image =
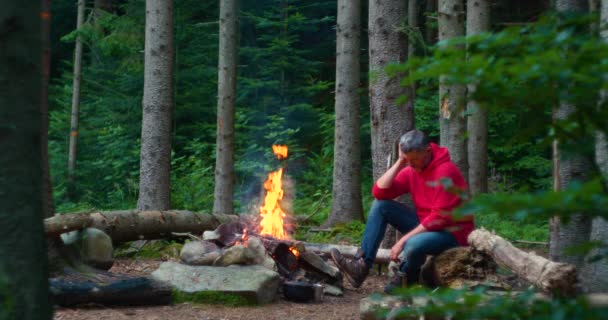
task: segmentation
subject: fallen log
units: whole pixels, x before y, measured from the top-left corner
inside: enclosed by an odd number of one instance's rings
[[[511,270],[519,276],[527,280],[540,289],[549,293],[565,296],[570,296],[576,293],[577,274],[576,269],[573,265],[551,261],[532,252],[526,252],[514,247],[511,243],[496,235],[484,229],[476,229],[468,236],[468,241],[471,246],[490,255],[498,264]]]
[[[57,237],[62,233],[89,227],[100,229],[109,235],[115,243],[137,240],[150,239],[158,239],[170,236],[172,232],[188,232],[201,235],[205,230],[212,230],[221,224],[238,220],[238,216],[234,215],[210,214],[202,214],[189,211],[176,210],[172,211],[145,211],[129,210],[127,211],[113,211],[57,215],[44,220],[45,232],[48,237]]]
[[[346,257],[353,258],[356,254],[359,248],[360,247],[354,246],[340,245],[332,244],[328,244],[312,243],[302,242],[306,250],[306,251],[310,251],[323,256],[329,256],[331,249],[336,248]],[[388,264],[390,261],[390,249],[379,249],[375,258],[374,262],[380,264]]]
[[[83,304],[97,304],[108,306],[166,305],[171,303],[172,290],[171,286],[148,277],[141,277],[117,274],[93,269],[89,269],[84,272],[66,268],[60,276],[49,278],[50,297],[54,304],[65,307]]]

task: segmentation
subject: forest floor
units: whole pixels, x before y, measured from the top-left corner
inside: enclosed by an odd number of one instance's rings
[[[166,306],[125,307],[81,306],[77,308],[56,308],[54,320],[127,320],[184,320],[188,319],[205,320],[241,319],[246,320],[288,320],[319,319],[329,320],[348,319],[359,319],[359,301],[375,292],[382,292],[383,286],[388,280],[385,274],[379,276],[375,268],[361,288],[355,289],[345,282],[345,288],[343,297],[324,296],[323,301],[314,303],[297,303],[288,301],[281,297],[275,302],[259,306],[229,306],[214,304],[196,304],[184,303]],[[162,261],[158,260],[150,260],[118,259],[110,271],[116,273],[135,275],[148,275],[158,267]]]

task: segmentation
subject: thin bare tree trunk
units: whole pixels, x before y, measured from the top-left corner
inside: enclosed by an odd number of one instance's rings
[[[329,226],[363,219],[363,214],[361,194],[360,128],[360,99],[358,90],[360,81],[360,38],[361,4],[360,0],[337,0],[338,10],[336,34],[337,39],[336,48],[335,125],[332,211],[324,225]]]
[[[573,246],[580,245],[588,241],[591,228],[591,222],[589,218],[581,213],[573,213],[568,224],[562,223],[558,217],[551,219],[550,225],[551,229],[550,236],[550,257],[555,261],[571,263],[580,268],[584,263],[584,257],[581,255],[572,255],[567,253],[567,249]],[[564,190],[572,181],[586,181],[590,165],[582,155],[576,154],[565,154],[561,148],[560,143],[556,141],[554,144],[554,172],[558,174],[555,178],[556,185],[553,187],[557,190]],[[588,12],[588,2],[585,0],[556,0],[555,7],[558,12],[575,12],[583,14]],[[553,117],[557,120],[562,120],[567,118],[570,114],[576,110],[576,106],[563,102],[554,111]]]
[[[42,174],[42,198],[44,217],[52,216],[55,211],[54,206],[52,186],[50,175],[50,171],[48,151],[49,106],[48,99],[48,89],[50,74],[51,55],[50,36],[51,13],[50,10],[50,0],[42,0],[41,22],[42,44],[42,64],[43,80],[41,94],[41,140]]]
[[[173,84],[174,66],[173,4],[173,0],[146,0],[145,63],[143,105],[143,116],[141,142],[141,152],[138,208],[142,210],[166,210],[170,208],[170,171],[171,149],[171,125],[174,102],[174,88]]]
[[[43,49],[42,26],[47,23],[48,13],[41,5],[42,1],[2,1],[0,13],[0,150],[4,151],[0,155],[0,242],[0,317],[29,320],[52,318],[52,307],[48,299],[48,267],[42,221],[44,212],[42,202],[41,125],[41,94],[44,77],[42,66]]]
[[[77,149],[79,120],[80,98],[81,73],[82,63],[82,42],[80,36],[77,36],[75,44],[74,55],[73,80],[72,101],[71,121],[70,132],[68,162],[68,186],[67,186],[69,195],[73,196],[75,187],[75,170],[77,154]],[[78,0],[77,21],[77,31],[83,27],[84,20],[86,0]]]
[[[488,113],[486,109],[481,107],[473,100],[470,97],[467,104],[467,110],[473,113],[467,118],[468,134],[467,157],[469,170],[468,177],[469,189],[472,195],[487,192],[488,146]],[[468,36],[490,31],[490,0],[467,0],[467,24],[466,31]],[[476,86],[474,83],[467,86],[469,97],[474,93]]]
[[[234,175],[234,126],[236,93],[237,59],[239,25],[238,18],[238,0],[220,1],[220,34],[218,72],[218,99],[217,124],[215,182],[213,213],[230,213],[234,211],[233,200],[235,173]]]
[[[466,120],[463,115],[463,107],[465,102],[466,86],[458,84],[446,84],[446,77],[441,75],[439,87],[439,97],[440,103],[439,107],[440,121],[440,144],[449,149],[452,160],[466,178],[468,175],[467,148],[467,143],[465,139],[465,133],[467,128]],[[438,4],[439,34],[439,41],[448,40],[457,37],[464,36],[465,30],[464,20],[465,14],[465,10],[462,0],[439,0]],[[462,58],[465,59],[465,51],[463,47],[463,53]]]

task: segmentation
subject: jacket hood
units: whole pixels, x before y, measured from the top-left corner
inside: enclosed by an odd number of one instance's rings
[[[447,148],[438,146],[438,145],[434,143],[430,143],[431,147],[432,158],[431,162],[427,165],[422,172],[425,172],[433,169],[442,164],[451,160],[449,152]]]

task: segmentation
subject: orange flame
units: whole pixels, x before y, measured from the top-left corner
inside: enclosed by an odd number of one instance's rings
[[[277,158],[280,160],[286,159],[288,156],[288,147],[285,145],[273,145],[272,148],[275,155],[277,155]]]
[[[294,247],[290,247],[289,250],[294,254],[296,258],[299,258],[300,254],[300,252]]]
[[[261,228],[260,235],[268,235],[280,239],[288,239],[289,237],[284,228],[284,218],[286,215],[280,207],[279,202],[283,197],[282,180],[283,168],[281,168],[276,171],[270,172],[267,179],[264,183],[264,187],[267,192],[265,198],[264,205],[260,209],[260,215],[262,218],[260,224]],[[272,145],[273,151],[279,160],[286,159],[288,152],[288,148],[284,145]]]

